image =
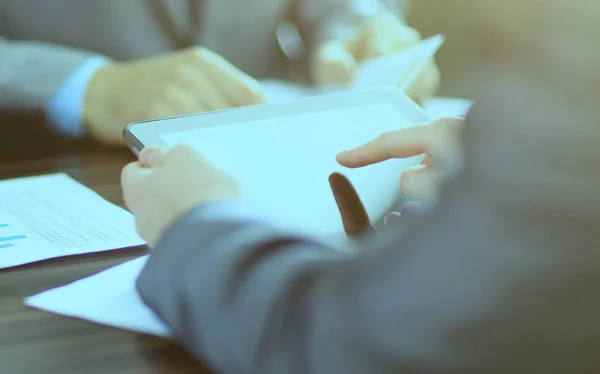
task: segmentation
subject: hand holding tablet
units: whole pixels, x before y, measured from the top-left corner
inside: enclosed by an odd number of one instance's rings
[[[328,181],[330,173],[339,172],[347,176],[361,197],[368,215],[373,221],[381,219],[399,195],[398,175],[402,170],[417,163],[417,158],[395,160],[359,169],[347,169],[337,163],[336,156],[339,152],[358,146],[386,132],[430,121],[417,105],[401,93],[389,90],[378,90],[370,92],[348,92],[321,96],[289,103],[269,104],[133,124],[128,126],[125,135],[126,141],[135,153],[145,146],[152,145],[174,146],[184,144],[198,151],[215,166],[234,176],[239,183],[245,202],[259,212],[275,219],[285,227],[319,235],[342,233],[344,229]]]

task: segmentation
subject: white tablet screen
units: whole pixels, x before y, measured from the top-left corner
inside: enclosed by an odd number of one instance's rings
[[[327,234],[343,232],[343,226],[328,181],[328,175],[336,170],[346,175],[352,182],[361,196],[371,218],[379,219],[399,196],[399,175],[401,170],[416,163],[416,159],[395,160],[359,169],[346,169],[336,162],[335,157],[338,152],[360,145],[385,132],[413,125],[415,120],[407,117],[395,106],[386,102],[345,107],[205,128],[159,135],[166,145],[187,144],[195,148],[216,165],[233,174],[240,181],[246,202],[283,225],[317,234]]]

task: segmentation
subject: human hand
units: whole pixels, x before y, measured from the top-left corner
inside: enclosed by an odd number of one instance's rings
[[[341,84],[349,84],[354,77],[360,64],[368,60],[398,52],[418,44],[421,40],[420,34],[414,29],[405,24],[393,14],[385,14],[365,21],[359,25],[350,33],[350,37],[345,40],[333,40],[326,42],[318,48],[311,62],[312,75],[316,85]],[[416,102],[421,102],[425,99],[434,95],[440,85],[440,73],[433,58],[427,64],[405,93]]]
[[[408,195],[420,202],[428,204],[434,202],[439,191],[439,185],[445,175],[451,170],[455,170],[462,162],[462,151],[461,136],[464,120],[457,118],[444,118],[425,125],[416,126],[383,134],[377,138],[361,146],[337,155],[337,160],[341,165],[351,168],[362,167],[394,158],[406,158],[426,154],[419,165],[408,169],[401,173],[399,180],[402,190]]]
[[[168,228],[187,212],[197,206],[214,201],[236,197],[240,194],[237,182],[232,176],[214,167],[195,151],[187,146],[177,146],[169,150],[162,147],[147,147],[140,154],[139,161],[128,164],[122,171],[122,185],[125,204],[135,217],[137,230],[141,237],[148,242],[149,247],[154,247]]]
[[[203,48],[192,48],[143,60],[110,64],[102,68],[94,75],[87,89],[84,105],[84,120],[86,132],[101,143],[118,144],[123,142],[122,131],[127,124],[138,121],[217,110],[263,103],[264,99],[261,86],[256,80],[244,73],[215,53]]]
[[[369,217],[366,209],[360,197],[349,179],[342,174],[336,172],[331,174],[329,177],[330,186],[339,211],[345,233],[347,237],[357,238],[369,234],[381,235],[382,233],[374,226]],[[413,200],[402,207],[401,212],[391,212],[386,215],[383,223],[387,227],[390,221],[395,221],[403,215],[414,215],[415,209],[420,210],[420,205]]]
[[[373,233],[378,234],[379,232],[371,222],[367,212],[359,196],[351,182],[343,175],[339,173],[332,173],[329,177],[329,182],[342,222],[346,235],[350,237],[357,237],[369,233]]]

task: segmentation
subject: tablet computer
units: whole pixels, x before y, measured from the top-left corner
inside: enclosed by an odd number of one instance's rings
[[[423,109],[402,93],[388,88],[369,91],[333,93],[290,102],[260,105],[133,123],[127,126],[124,133],[126,143],[136,156],[144,146],[186,144],[196,149],[214,164],[235,176],[239,181],[247,203],[280,223],[299,229],[328,234],[344,232],[328,182],[329,173],[336,171],[343,173],[351,180],[361,197],[372,220],[377,221],[396,200],[400,192],[398,177],[402,170],[417,163],[418,159],[396,160],[357,169],[347,169],[336,163],[335,158],[337,153],[360,145],[386,132],[430,121]]]

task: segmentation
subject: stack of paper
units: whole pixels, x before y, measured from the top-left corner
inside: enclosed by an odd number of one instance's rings
[[[137,236],[133,216],[126,211],[110,203],[91,190],[78,183],[64,174],[50,175],[2,181],[0,185],[0,269],[52,258],[143,245],[144,241]]]
[[[170,336],[170,330],[141,300],[135,288],[136,280],[147,260],[147,255],[109,269],[65,286],[48,291],[26,299],[26,305],[46,311],[71,317],[79,318],[114,327],[160,336]]]

